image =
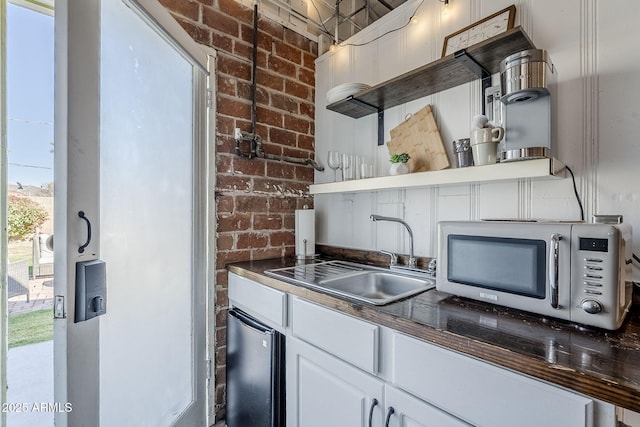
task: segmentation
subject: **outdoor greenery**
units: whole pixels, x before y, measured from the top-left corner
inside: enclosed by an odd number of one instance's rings
[[[10,348],[51,340],[53,339],[53,313],[51,308],[42,310],[19,314],[12,314],[8,316],[9,341],[8,346]]]
[[[7,220],[9,240],[20,240],[25,238],[31,234],[35,233],[36,229],[42,225],[48,219],[48,213],[43,207],[36,202],[27,198],[14,195],[9,195],[8,200],[8,213]]]

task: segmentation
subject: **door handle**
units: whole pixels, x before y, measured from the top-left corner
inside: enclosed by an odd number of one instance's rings
[[[395,413],[395,409],[394,408],[390,406],[388,409],[388,410],[385,422],[385,427],[389,427],[389,424],[391,416]]]
[[[373,426],[372,421],[374,408],[377,406],[378,402],[379,401],[375,398],[373,398],[371,402],[371,404],[369,414],[369,421],[368,423],[369,427],[371,427]]]
[[[559,292],[558,284],[559,278],[559,243],[562,238],[561,234],[553,234],[551,237],[551,249],[549,259],[549,286],[551,302],[550,303],[552,308],[557,309],[559,308],[558,298]]]
[[[87,227],[87,239],[85,243],[78,248],[78,253],[83,253],[86,247],[90,244],[92,236],[91,229],[91,224],[89,220],[86,216],[84,212],[85,211],[78,211],[78,216],[85,221],[86,221]]]

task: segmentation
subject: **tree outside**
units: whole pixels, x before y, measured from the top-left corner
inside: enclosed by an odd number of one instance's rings
[[[33,235],[36,231],[48,218],[48,213],[41,205],[28,198],[15,195],[9,195],[8,199],[8,214],[7,219],[9,241],[22,240]]]

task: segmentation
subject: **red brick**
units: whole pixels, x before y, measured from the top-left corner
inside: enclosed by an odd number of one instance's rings
[[[275,54],[279,57],[287,60],[293,63],[298,65],[302,64],[302,52],[297,48],[282,42],[277,41],[274,43],[275,49]],[[294,77],[294,75],[290,77]]]
[[[216,193],[215,196],[216,209],[217,213],[232,213],[235,209],[235,204],[234,197],[230,195],[226,195],[222,193]]]
[[[228,53],[233,53],[233,46],[234,44],[233,39],[219,32],[212,32],[212,39],[213,45],[216,49],[224,51]]]
[[[253,97],[252,90],[252,83],[250,82],[238,81],[238,97],[239,97],[248,101],[251,101]],[[256,98],[257,104],[261,104],[265,106],[269,106],[269,95],[268,91],[264,88],[257,86],[256,94]]]
[[[288,28],[284,28],[284,41],[287,43],[307,52],[312,52],[312,44],[315,43],[298,33]]]
[[[264,214],[254,214],[253,219],[253,230],[278,230],[282,228],[282,216],[275,214],[270,215]]]
[[[266,247],[269,243],[269,239],[266,233],[262,233],[251,232],[247,233],[242,233],[238,234],[237,241],[236,245],[238,249],[249,249]]]
[[[197,22],[199,20],[199,16],[200,4],[194,1],[186,0],[160,0],[160,3],[172,12],[176,14]]]
[[[314,72],[302,67],[299,67],[298,72],[298,80],[301,82],[306,84],[310,86],[314,86],[315,84],[315,74]]]
[[[298,181],[312,183],[314,182],[314,169],[309,166],[296,166],[295,175],[295,179]]]
[[[215,291],[215,300],[216,306],[228,306],[228,289],[224,288],[219,288],[217,287]]]
[[[313,152],[315,149],[315,142],[314,144],[315,138],[312,136],[299,134],[297,140],[297,147],[303,150],[307,150]]]
[[[216,133],[221,135],[234,136],[234,129],[236,126],[235,120],[230,117],[218,115],[216,118]]]
[[[250,250],[237,250],[233,251],[216,251],[216,267],[225,267],[229,263],[237,262],[246,261],[250,260],[251,253]]]
[[[258,48],[264,51],[270,52],[272,48],[273,38],[272,36],[264,32],[259,30],[258,33]],[[247,44],[253,46],[253,26],[241,25],[241,40]]]
[[[222,234],[219,234],[216,240],[216,250],[222,251],[235,249],[234,248],[234,239],[233,235],[224,233],[220,233]]]
[[[233,173],[233,159],[232,155],[218,155],[216,158],[216,173],[222,173],[229,174]]]
[[[271,197],[269,200],[269,212],[277,212],[284,213],[288,212],[290,213],[295,211],[297,204],[296,199],[292,198]]]
[[[245,231],[250,229],[251,225],[251,213],[239,212],[235,212],[231,214],[221,214],[223,213],[217,215],[217,232],[241,231]]]
[[[270,56],[268,59],[268,68],[272,71],[278,74],[293,78],[296,78],[297,72],[296,65],[292,63],[282,59],[275,56]]]
[[[274,232],[270,234],[269,238],[270,246],[273,247],[292,245],[296,244],[295,243],[295,234],[290,232],[280,231],[282,232]]]
[[[278,161],[271,161],[267,163],[267,176],[279,179],[289,179],[287,180],[295,179],[295,165],[289,163]]]
[[[215,271],[216,283],[216,288],[226,288],[228,285],[228,271],[223,269]]]
[[[234,153],[235,144],[235,140],[231,136],[225,135],[216,135],[216,151],[218,154],[225,153],[231,154]]]
[[[300,118],[294,117],[290,115],[284,115],[284,127],[293,131],[305,134],[308,134],[311,128],[309,120]]]
[[[181,26],[195,41],[205,45],[211,45],[211,32],[209,29],[203,28],[192,23],[176,17],[176,20]]]
[[[220,11],[227,15],[231,16],[243,22],[252,24],[253,20],[253,9],[244,6],[236,0],[217,0],[218,7]]]
[[[236,56],[244,58],[252,64],[253,62],[253,49],[251,45],[243,43],[237,40],[235,40],[233,51]],[[267,68],[267,54],[262,51],[258,51],[256,55],[258,68]]]
[[[308,69],[311,70],[315,71],[315,60],[317,59],[317,55],[311,54],[309,53],[303,52],[303,66]]]
[[[265,178],[253,177],[253,188],[254,192],[264,194],[280,194],[283,187],[283,182],[275,179],[269,178]]]
[[[236,204],[236,210],[240,212],[262,213],[266,213],[268,210],[268,198],[263,196],[254,196],[252,195],[248,196],[238,195],[235,200]]]
[[[273,126],[281,127],[284,123],[283,118],[283,114],[279,112],[267,108],[259,107],[257,109],[257,120],[261,123]]]
[[[249,191],[252,189],[252,185],[251,178],[247,177],[243,177],[231,175],[218,175],[216,178],[216,189],[221,190],[228,190]]]
[[[258,70],[261,71],[257,73],[257,81],[258,85],[263,86],[281,92],[284,90],[285,84],[285,79],[281,76],[265,70]]]
[[[269,140],[273,143],[290,146],[296,146],[296,133],[292,132],[288,130],[277,128],[270,128],[269,133]]]
[[[313,120],[315,119],[315,108],[314,104],[305,102],[301,102],[299,105],[299,109],[300,115],[305,116]]]
[[[221,54],[217,58],[218,73],[226,74],[247,81],[251,81],[251,67],[250,63],[239,60],[228,55]]]
[[[290,113],[297,114],[298,112],[298,103],[290,97],[281,94],[275,93],[271,93],[271,106],[274,108],[286,111]]]
[[[309,86],[290,80],[285,80],[285,91],[286,93],[299,98],[311,101],[313,100]]]
[[[251,104],[247,102],[241,102],[235,99],[224,96],[217,96],[217,113],[224,115],[240,118],[251,119]]]
[[[232,96],[237,96],[236,87],[236,79],[232,77],[219,74],[217,77],[217,89],[218,93],[225,94]]]
[[[283,26],[267,18],[260,16],[258,22],[258,27],[259,31],[263,31],[273,37],[279,40],[283,40]]]
[[[283,150],[281,146],[276,144],[270,143],[263,143],[262,149],[263,148],[264,153],[277,156],[281,156]],[[269,133],[271,133],[271,130],[276,129],[272,127]]]
[[[283,251],[279,248],[267,248],[265,249],[258,249],[252,250],[251,256],[252,260],[268,259],[273,258],[279,258],[283,256]]]
[[[265,176],[265,165],[266,161],[262,159],[258,158],[249,159],[244,157],[235,156],[233,162],[233,168],[235,173],[239,173],[245,176]]]
[[[203,24],[211,28],[227,35],[231,37],[238,38],[239,34],[239,22],[215,9],[204,6],[202,12],[202,20]]]
[[[293,212],[291,213],[287,213],[283,214],[283,229],[287,230],[294,230],[295,228],[295,213]]]

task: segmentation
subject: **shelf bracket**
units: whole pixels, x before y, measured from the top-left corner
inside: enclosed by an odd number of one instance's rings
[[[491,86],[491,74],[471,56],[467,52],[465,49],[461,49],[461,50],[454,52],[454,59],[465,66],[473,73],[482,79],[481,100],[482,98],[482,114],[486,114],[484,98],[485,98],[485,90]]]
[[[384,110],[379,108],[375,106],[360,100],[351,95],[352,96],[347,97],[347,101],[354,103],[358,105],[363,108],[368,109],[372,111],[377,113],[378,125],[378,141],[377,145],[380,146],[384,145]]]

